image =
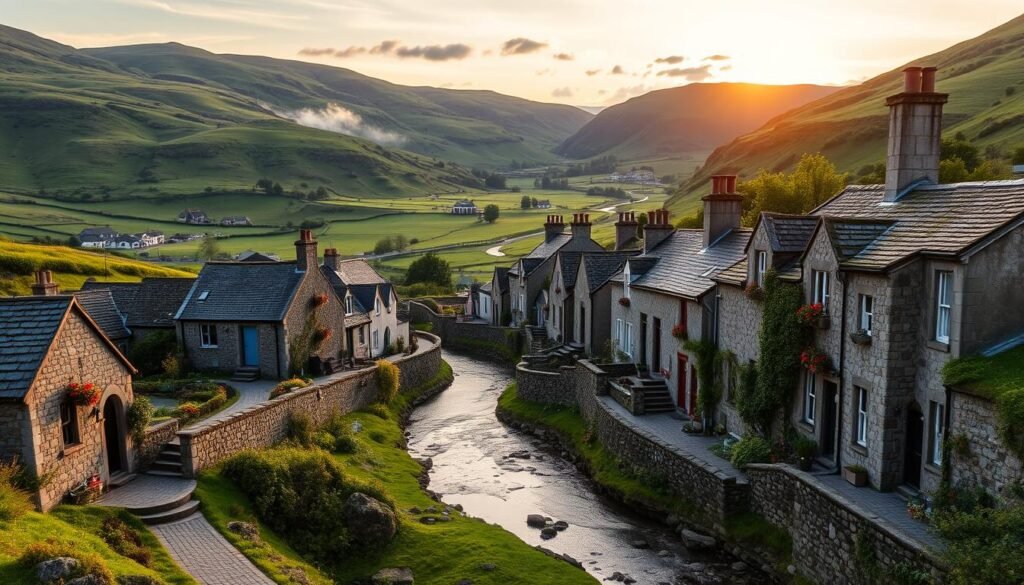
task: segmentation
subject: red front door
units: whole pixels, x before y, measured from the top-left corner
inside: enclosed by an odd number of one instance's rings
[[[678,408],[685,410],[686,408],[686,378],[688,359],[686,355],[682,353],[677,353],[677,368],[676,370],[678,383],[677,402]]]
[[[696,367],[690,369],[691,370],[689,410],[688,411],[691,417],[695,416],[697,411],[698,384]]]

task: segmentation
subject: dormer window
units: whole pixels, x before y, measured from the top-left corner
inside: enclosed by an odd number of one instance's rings
[[[380,298],[378,297],[376,298],[375,299],[375,312],[376,316],[381,314],[381,310],[380,305],[381,305]]]
[[[767,255],[766,251],[759,251],[756,252],[755,274],[754,275],[755,281],[758,287],[764,287],[764,280],[767,269]]]
[[[199,294],[198,299],[200,301],[205,301],[208,297],[211,291],[205,290]]]
[[[354,309],[354,303],[353,298],[350,294],[345,297],[345,305],[346,315],[351,315],[355,312]]]

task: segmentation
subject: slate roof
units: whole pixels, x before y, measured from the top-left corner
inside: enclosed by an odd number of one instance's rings
[[[884,185],[849,186],[838,195],[815,210],[811,214],[847,220],[871,220],[878,223],[893,222],[890,227],[864,245],[864,234],[853,239],[847,229],[841,235],[853,243],[842,248],[856,253],[842,261],[843,268],[870,270],[885,270],[920,254],[958,257],[1000,228],[1024,217],[1024,180],[1009,180],[920,186],[904,195],[896,203],[883,203]]]
[[[732,284],[738,286],[744,286],[748,271],[748,265],[747,256],[743,258],[731,266],[719,272],[711,278],[715,281],[723,283]]]
[[[239,254],[236,261],[243,262],[262,262],[277,261],[277,258],[258,252],[250,250],[246,250]]]
[[[204,266],[176,316],[176,320],[231,321],[262,321],[278,322],[282,321],[304,273],[297,271],[295,262],[208,262]],[[204,292],[208,293],[205,299],[199,300]]]
[[[615,274],[621,271],[625,263],[631,256],[635,256],[639,251],[631,252],[587,253],[580,263],[587,274],[588,293],[592,293],[609,281]]]
[[[81,290],[86,291],[100,289],[109,290],[113,297],[115,304],[121,313],[127,315],[127,310],[132,304],[142,285],[142,282],[128,283],[115,283],[87,280],[83,285]]]
[[[634,279],[631,286],[644,289],[697,299],[715,286],[711,278],[718,272],[732,266],[745,255],[745,249],[751,235],[751,229],[734,229],[719,239],[712,247],[703,248],[703,230],[677,230],[646,255],[657,258],[656,263],[642,275]]]
[[[492,282],[488,282],[481,285],[480,286],[478,290],[483,293],[490,294],[492,290],[493,286]]]
[[[574,288],[583,252],[570,251],[572,252],[562,252],[558,253],[558,261],[561,265],[562,277],[564,283],[567,291]]]
[[[109,289],[94,289],[92,290],[84,290],[73,293],[73,295],[90,316],[111,340],[120,340],[130,337],[131,333],[125,325],[124,315],[120,312]]]
[[[774,213],[763,213],[760,219],[763,224],[773,252],[780,253],[800,253],[804,251],[814,232],[817,225],[817,220],[814,216],[778,214]]]
[[[175,315],[183,303],[196,280],[191,278],[144,278],[131,304],[126,310],[121,309],[127,316],[127,324],[129,328],[142,327],[159,327],[168,328],[173,327]]]
[[[523,275],[528,275],[540,265],[547,258],[540,258],[524,257],[509,270],[508,274],[514,276],[520,276],[519,268],[521,264],[523,271]]]
[[[632,257],[628,260],[630,268],[631,275],[635,276],[644,274],[656,264],[658,258],[653,256],[641,256]],[[621,270],[608,280],[616,282],[623,282],[623,274]]]
[[[341,260],[338,265],[338,276],[345,285],[362,284],[383,284],[387,282],[369,263],[361,259]]]
[[[870,219],[852,219],[824,217],[822,221],[836,253],[840,261],[856,256],[881,236],[896,223],[892,221],[882,221]]]
[[[553,255],[566,244],[571,240],[572,236],[570,233],[563,233],[557,235],[535,247],[525,258],[536,259],[547,259]]]
[[[509,289],[509,282],[508,280],[509,268],[503,267],[495,267],[495,274],[497,278],[500,293],[507,293]]]

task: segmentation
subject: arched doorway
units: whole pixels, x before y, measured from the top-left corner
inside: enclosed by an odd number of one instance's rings
[[[112,395],[107,398],[103,408],[103,423],[104,439],[108,476],[127,470],[124,427],[123,418],[123,406],[119,396]]]
[[[905,448],[903,476],[904,483],[915,488],[920,488],[921,469],[923,457],[924,433],[924,414],[915,400],[909,404],[907,408]]]
[[[389,327],[385,327],[383,347],[387,350],[391,346],[390,329]]]

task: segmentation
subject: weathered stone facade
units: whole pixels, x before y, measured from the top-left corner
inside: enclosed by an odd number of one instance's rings
[[[947,453],[951,485],[956,486],[981,486],[989,492],[1002,498],[1009,496],[1008,490],[1024,480],[1024,465],[1019,457],[1012,453],[998,435],[996,405],[987,399],[954,390],[951,394],[950,421],[948,432],[949,446]]]
[[[163,422],[152,425],[147,428],[142,443],[135,445],[137,457],[138,469],[145,470],[157,457],[166,444],[170,442],[177,435],[180,425],[178,418],[172,418]]]
[[[319,270],[315,268],[307,271],[294,296],[285,316],[283,333],[288,341],[285,347],[290,359],[291,348],[309,320],[319,327],[324,327],[332,332],[331,337],[311,349],[310,356],[322,359],[341,358],[344,354],[344,329],[345,307],[335,294],[332,286]],[[327,297],[327,303],[317,305],[313,299]],[[261,337],[261,352],[263,350]]]
[[[180,322],[180,337],[185,345],[190,366],[198,371],[231,373],[238,368],[242,360],[241,356],[242,348],[241,339],[243,326],[253,326],[257,328],[259,347],[259,367],[261,375],[268,378],[282,378],[288,375],[288,358],[286,336],[281,324],[267,323],[244,324],[228,322],[190,322]],[[201,327],[205,325],[215,327],[217,335],[217,345],[212,347],[205,347],[201,342]]]

